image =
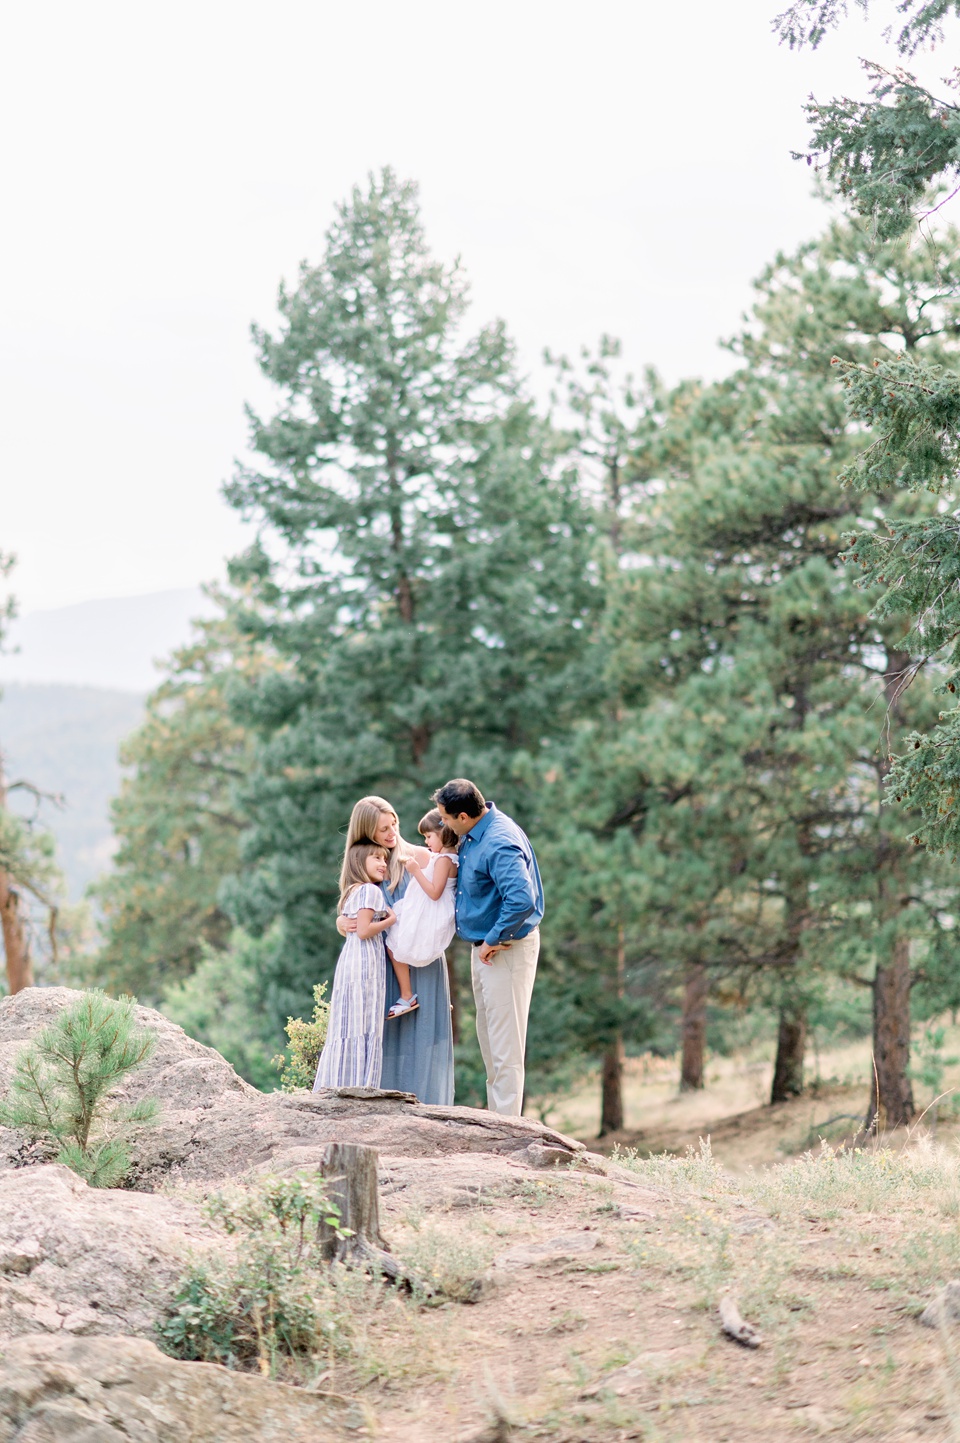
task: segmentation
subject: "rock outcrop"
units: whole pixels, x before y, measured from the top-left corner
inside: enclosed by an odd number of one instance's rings
[[[262,1094],[246,1084],[217,1052],[198,1043],[154,1009],[137,1008],[139,1022],[157,1035],[157,1049],[151,1061],[131,1077],[120,1094],[130,1101],[149,1096],[158,1099],[162,1110],[158,1123],[142,1133],[135,1147],[136,1187],[150,1191],[168,1179],[214,1183],[257,1170],[290,1171],[314,1165],[323,1147],[332,1140],[375,1146],[382,1157],[440,1157],[466,1153],[491,1153],[537,1167],[568,1163],[584,1153],[583,1145],[530,1119],[507,1119],[476,1108],[425,1106],[410,1094],[363,1089],[291,1094]],[[79,994],[65,988],[31,988],[0,1001],[0,1089],[9,1077],[17,1050]],[[0,1168],[21,1166],[35,1159],[17,1135],[0,1128]]]
[[[205,1226],[198,1206],[183,1199],[117,1190],[93,1189],[63,1165],[51,1164],[0,1173],[0,1339],[28,1333],[149,1335],[192,1250],[201,1253],[214,1243],[214,1234]]]
[[[135,1175],[130,1190],[96,1190],[15,1131],[0,1130],[0,1443],[119,1443],[123,1439],[146,1443],[238,1443],[242,1440],[314,1443],[354,1436],[363,1419],[351,1415],[349,1402],[203,1364],[174,1362],[149,1341],[190,1258],[234,1245],[205,1219],[201,1207],[204,1191],[265,1172],[288,1173],[315,1166],[329,1142],[360,1143],[376,1148],[387,1223],[410,1207],[445,1210],[526,1193],[539,1186],[543,1168],[576,1162],[592,1171],[605,1165],[588,1157],[582,1145],[529,1119],[506,1119],[478,1109],[424,1106],[410,1094],[361,1089],[265,1096],[246,1084],[218,1053],[198,1043],[155,1010],[138,1008],[138,1020],[157,1036],[156,1054],[121,1089],[125,1101],[154,1097],[162,1108],[158,1123],[141,1131],[134,1144]],[[17,1052],[80,994],[61,988],[32,988],[0,1001],[0,1090],[7,1086]]]
[[[339,1424],[346,1410],[331,1399],[211,1365],[177,1362],[163,1355],[152,1343],[136,1338],[110,1339],[39,1336],[20,1339],[5,1349],[0,1371],[0,1443],[176,1443],[330,1443],[348,1436]],[[356,1421],[346,1416],[346,1425],[356,1427]]]

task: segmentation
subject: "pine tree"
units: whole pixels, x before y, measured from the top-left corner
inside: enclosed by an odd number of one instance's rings
[[[842,489],[839,476],[863,442],[847,422],[830,354],[869,364],[905,345],[950,359],[954,332],[953,302],[940,296],[945,257],[932,258],[894,241],[874,255],[862,231],[837,225],[820,245],[777,260],[760,282],[754,315],[738,346],[744,365],[731,379],[700,391],[687,386],[669,403],[667,420],[640,468],[657,479],[638,500],[632,566],[621,569],[619,673],[631,740],[619,739],[626,765],[619,814],[637,841],[639,865],[628,893],[640,905],[635,926],[684,987],[702,988],[702,967],[737,988],[749,983],[780,1010],[780,1045],[774,1087],[784,1096],[799,1086],[806,1012],[822,969],[833,965],[860,981],[871,964],[878,1091],[872,1106],[891,1126],[913,1115],[908,1067],[910,943],[919,934],[931,947],[946,920],[937,869],[915,856],[900,820],[877,806],[888,766],[876,704],[887,707],[887,725],[903,729],[930,712],[929,688],[902,695],[903,628],[870,615],[871,596],[853,587],[851,572],[838,557],[843,532],[858,519],[857,498]],[[895,516],[904,509],[900,493],[879,491],[863,507],[870,517]]]
[[[240,923],[260,933],[279,917],[284,930],[271,983],[271,1010],[280,1022],[307,1009],[313,985],[329,974],[339,943],[333,924],[338,852],[351,805],[363,793],[383,793],[400,808],[403,830],[410,836],[434,786],[451,775],[468,774],[536,835],[538,789],[530,785],[544,740],[560,734],[591,684],[585,655],[598,586],[590,569],[592,519],[561,459],[557,439],[523,396],[502,324],[463,338],[466,291],[461,273],[430,258],[422,230],[415,188],[386,171],[339,208],[320,264],[303,266],[295,290],[280,290],[278,334],[255,331],[262,373],[282,392],[280,408],[269,421],[252,416],[252,439],[264,469],[241,468],[227,492],[232,504],[260,525],[262,540],[234,565],[233,574],[256,585],[265,616],[249,625],[285,663],[237,699],[237,716],[261,736],[257,766],[244,800],[253,825],[230,905]]]
[[[939,499],[935,510],[892,517],[886,531],[863,527],[849,537],[850,556],[863,568],[863,585],[882,588],[877,616],[909,619],[909,663],[901,677],[900,691],[925,669],[939,669],[942,692],[956,694],[960,660],[960,612],[955,593],[957,538],[957,467],[960,432],[960,380],[953,368],[906,353],[870,366],[850,362],[840,365],[853,417],[872,428],[874,441],[846,476],[850,483],[932,491]],[[904,68],[892,73],[870,64],[870,99],[843,98],[807,107],[813,133],[809,162],[816,162],[854,211],[867,219],[881,239],[908,234],[918,213],[929,215],[940,208],[960,169],[960,105],[932,93]],[[941,715],[940,724],[910,736],[902,751],[890,758],[888,801],[920,809],[914,842],[956,856],[960,850],[960,813],[957,808],[957,780],[960,775],[960,714],[955,708]],[[896,38],[899,53],[906,58],[942,40],[944,18],[959,11],[953,0],[904,0],[896,9],[903,18]],[[799,0],[775,22],[790,46],[818,45],[847,10],[838,0]],[[956,88],[956,76],[944,83]]]
[[[132,1002],[111,1000],[99,991],[88,992],[68,1007],[17,1054],[8,1094],[0,1110],[2,1124],[57,1144],[56,1158],[95,1186],[110,1187],[122,1185],[131,1169],[128,1141],[133,1131],[155,1119],[159,1108],[152,1098],[126,1106],[110,1100],[110,1093],[121,1081],[147,1061],[155,1049],[155,1037],[137,1026]]]
[[[597,532],[596,559],[604,603],[597,616],[590,647],[597,684],[567,738],[551,754],[548,767],[552,799],[544,859],[547,870],[564,881],[545,931],[556,942],[563,965],[551,988],[549,1039],[554,1066],[562,1069],[567,1056],[597,1055],[601,1068],[600,1137],[624,1128],[623,1081],[626,1039],[635,1046],[649,1039],[653,1026],[651,1010],[628,994],[628,975],[636,981],[638,940],[628,926],[634,910],[627,902],[620,874],[629,875],[636,867],[628,834],[620,830],[611,849],[620,799],[604,798],[609,776],[622,759],[621,738],[626,712],[619,678],[610,661],[614,645],[618,573],[627,553],[632,524],[631,507],[637,491],[637,455],[641,437],[657,429],[663,387],[653,371],[639,384],[622,369],[620,342],[604,334],[594,354],[584,346],[576,366],[563,357],[544,356],[557,375],[551,401],[579,469],[582,489],[594,506]],[[534,1045],[539,1041],[537,1019],[531,1024]]]
[[[111,812],[118,845],[113,869],[95,891],[104,915],[104,943],[95,961],[98,982],[113,991],[126,991],[155,1006],[167,989],[194,974],[207,948],[222,949],[228,945],[232,924],[218,901],[221,885],[239,866],[241,832],[247,821],[235,795],[252,765],[252,738],[229,713],[229,690],[268,665],[262,652],[241,635],[231,620],[229,598],[221,596],[222,616],[196,623],[196,640],[173,654],[166,678],[148,699],[146,720],[121,748],[121,760],[129,770]]]

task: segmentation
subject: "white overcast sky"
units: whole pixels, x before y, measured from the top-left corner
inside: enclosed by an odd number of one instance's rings
[[[749,280],[775,252],[813,234],[824,221],[806,168],[789,157],[805,143],[804,96],[862,89],[857,54],[885,55],[877,30],[853,19],[814,56],[779,49],[769,27],[779,0],[459,0],[182,0],[6,2],[0,37],[0,184],[0,548],[18,552],[14,587],[24,611],[193,585],[222,573],[222,558],[243,544],[242,530],[218,493],[245,441],[244,400],[264,395],[252,361],[249,321],[272,322],[277,282],[320,253],[334,202],[386,162],[420,182],[429,241],[444,259],[460,254],[473,283],[475,324],[501,314],[518,340],[525,369],[535,372],[543,346],[572,351],[605,330],[621,336],[633,367],[654,363],[669,377],[719,373],[727,363],[715,340],[734,330],[749,299]]]

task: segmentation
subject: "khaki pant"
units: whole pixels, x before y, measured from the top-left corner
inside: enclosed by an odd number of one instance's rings
[[[529,935],[512,943],[504,950],[496,953],[488,965],[480,961],[476,946],[471,949],[473,991],[476,1005],[476,1024],[479,1043],[486,1071],[488,1109],[503,1115],[519,1116],[522,1110],[524,1083],[524,1056],[528,1015],[535,978],[540,945],[539,929],[534,929]]]

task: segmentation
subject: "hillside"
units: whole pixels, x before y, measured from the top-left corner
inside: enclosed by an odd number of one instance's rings
[[[0,743],[11,782],[23,777],[46,791],[62,794],[65,804],[62,811],[45,802],[40,813],[57,838],[71,901],[81,897],[86,886],[108,866],[112,844],[108,807],[119,786],[121,771],[117,755],[120,742],[140,721],[144,703],[138,694],[89,686],[35,685],[7,682],[0,695]],[[31,811],[34,802],[26,793],[14,793],[10,803],[21,812]]]
[[[125,1088],[128,1101],[156,1098],[161,1117],[134,1140],[134,1170],[127,1189],[93,1188],[16,1132],[0,1126],[0,1439],[142,1439],[157,1443],[377,1439],[384,1443],[748,1443],[828,1435],[858,1443],[940,1443],[957,1436],[956,1329],[923,1310],[957,1272],[957,1154],[918,1137],[853,1151],[821,1150],[734,1178],[704,1145],[680,1158],[603,1158],[538,1123],[468,1108],[422,1106],[409,1094],[365,1089],[262,1095],[244,1084],[223,1059],[151,1009],[140,1008],[137,1021],[155,1035],[156,1053]],[[329,1149],[338,1142],[374,1150],[378,1189],[364,1194],[368,1232],[410,1287],[387,1288],[378,1272],[324,1263],[288,1219],[302,1216],[319,1171],[343,1167]],[[7,1085],[17,1050],[78,996],[64,988],[32,989],[0,1002],[0,1085]],[[740,1347],[720,1327],[729,1299],[761,1335]]]

